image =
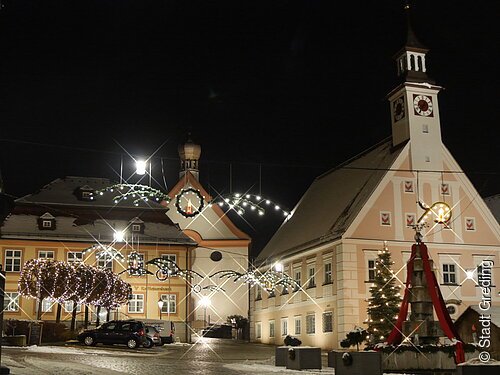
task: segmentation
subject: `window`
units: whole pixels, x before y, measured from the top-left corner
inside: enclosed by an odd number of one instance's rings
[[[132,224],[132,232],[141,232],[141,225],[139,224]]]
[[[14,312],[19,311],[19,293],[17,292],[5,292],[4,295],[4,305],[3,307],[4,311],[9,312]]]
[[[368,261],[368,281],[373,282],[375,279],[376,270],[375,265],[375,260],[373,259],[369,260]]]
[[[451,304],[446,306],[448,313],[451,315],[455,314],[457,311],[456,306]]]
[[[275,337],[275,322],[276,321],[272,320],[270,321],[269,322],[269,337],[271,338]]]
[[[294,280],[296,284],[294,291],[298,291],[300,289],[301,283],[301,273],[300,269],[296,269],[295,271],[294,269]]]
[[[310,314],[306,315],[306,333],[309,334],[314,334],[315,332],[315,315],[313,314]]]
[[[74,302],[72,301],[68,301],[64,302],[64,308],[65,312],[72,312],[73,310]],[[81,312],[81,306],[82,305],[78,304],[76,306],[76,311],[77,313]]]
[[[45,228],[51,228],[52,226],[52,221],[50,220],[43,220],[42,223],[42,227]]]
[[[322,318],[323,332],[333,332],[333,314],[330,310],[329,312],[324,312],[322,316]]]
[[[97,260],[97,267],[100,268],[108,269],[112,271],[113,269],[113,259],[112,255],[108,254],[102,253],[100,257]]]
[[[443,283],[446,284],[456,284],[456,271],[455,264],[444,264],[442,265],[443,275]]]
[[[81,262],[83,259],[83,253],[81,252],[68,252],[67,258],[68,263],[79,262]]]
[[[21,261],[22,251],[20,250],[6,250],[5,253],[5,271],[10,272],[19,272],[21,269]]]
[[[255,335],[257,339],[261,338],[262,333],[261,324],[259,321],[257,324],[256,322],[255,329]]]
[[[301,333],[301,317],[299,316],[297,317],[295,317],[294,320],[295,335],[300,335]]]
[[[161,298],[164,302],[162,309],[161,308],[162,313],[170,313],[175,314],[176,312],[176,295],[174,294],[163,294],[162,293]]]
[[[332,263],[330,262],[324,264],[324,284],[331,284],[333,279],[332,278]]]
[[[128,312],[131,313],[143,313],[144,309],[144,295],[142,294],[132,294],[132,298],[129,300],[128,307]]]
[[[43,250],[38,252],[38,258],[54,259],[54,251],[47,251]]]
[[[256,300],[261,300],[262,298],[262,290],[260,286],[256,286]]]
[[[177,264],[177,258],[176,254],[161,254],[161,257],[162,259],[166,259],[172,261]]]
[[[422,132],[425,133],[429,133],[429,129],[428,124],[423,124],[422,127]]]
[[[315,267],[313,266],[309,266],[308,271],[308,288],[312,288],[316,286],[315,279]]]
[[[282,318],[281,321],[281,335],[284,336],[288,335],[288,319],[286,318]]]
[[[45,299],[42,300],[42,312],[51,312],[54,304],[55,303],[51,301],[45,298]]]

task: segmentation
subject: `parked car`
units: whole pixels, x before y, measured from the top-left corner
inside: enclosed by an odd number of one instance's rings
[[[161,346],[162,344],[161,336],[160,335],[160,331],[153,326],[149,325],[146,325],[146,339],[143,345],[146,348],[150,348],[156,345],[157,346]]]
[[[161,345],[173,343],[175,340],[175,325],[173,321],[169,320],[147,319],[143,320],[146,326],[152,326],[158,330],[160,334],[161,341]]]
[[[131,349],[143,346],[146,340],[146,330],[145,325],[142,321],[134,320],[114,320],[105,323],[94,329],[85,330],[78,335],[78,340],[82,343],[88,346],[93,346],[98,343],[107,344],[124,344]]]

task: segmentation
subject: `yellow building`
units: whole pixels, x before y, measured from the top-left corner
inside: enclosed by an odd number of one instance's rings
[[[6,274],[4,319],[35,319],[38,315],[44,321],[56,321],[58,305],[49,300],[44,300],[40,306],[35,300],[19,296],[18,281],[24,262],[36,258],[46,258],[68,262],[82,262],[99,267],[107,268],[121,275],[123,280],[131,284],[132,294],[129,303],[110,313],[110,318],[125,319],[131,318],[146,319],[160,319],[159,299],[164,301],[160,318],[178,322],[176,335],[182,340],[189,340],[187,325],[182,324],[194,320],[190,286],[183,278],[176,276],[160,282],[155,275],[158,267],[152,265],[146,266],[153,274],[139,277],[129,275],[127,257],[131,252],[138,252],[144,263],[156,258],[165,258],[173,261],[183,270],[191,269],[190,254],[196,246],[196,242],[184,234],[181,229],[168,218],[165,207],[153,200],[137,202],[137,207],[132,198],[115,203],[117,193],[109,191],[94,199],[90,193],[111,187],[112,181],[100,178],[69,177],[53,181],[38,192],[16,200],[14,209],[2,224],[0,235],[0,261]],[[71,321],[72,301],[61,305],[61,321],[67,322]],[[85,307],[77,306],[77,326],[81,326],[85,320]],[[87,319],[96,322],[96,306],[88,306],[89,310]],[[102,251],[107,245],[111,245],[119,253]],[[107,319],[107,311],[101,311],[100,321]],[[120,261],[117,253],[122,254],[125,259]],[[84,251],[95,246],[93,250]]]

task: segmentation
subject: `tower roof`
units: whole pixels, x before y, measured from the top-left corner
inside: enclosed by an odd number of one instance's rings
[[[428,50],[427,47],[422,44],[418,39],[415,34],[411,25],[411,17],[410,6],[409,2],[407,2],[404,8],[406,13],[407,25],[407,39],[405,44],[405,48],[413,49]]]

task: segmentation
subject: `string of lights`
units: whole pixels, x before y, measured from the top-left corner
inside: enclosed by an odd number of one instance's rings
[[[255,212],[260,216],[263,216],[266,212],[266,208],[270,208],[275,212],[281,213],[284,217],[289,218],[290,216],[290,212],[281,208],[280,205],[267,198],[260,196],[262,195],[233,193],[233,194],[220,195],[212,200],[209,205],[217,204],[221,207],[227,207],[236,211],[239,215],[243,215],[249,210]]]
[[[102,196],[106,193],[114,193],[113,202],[117,204],[124,200],[131,198],[134,205],[138,206],[140,202],[146,202],[150,201],[161,202],[161,201],[170,202],[170,197],[165,193],[159,190],[146,185],[120,183],[122,184],[116,184],[90,193],[90,200],[97,200],[99,196]]]

